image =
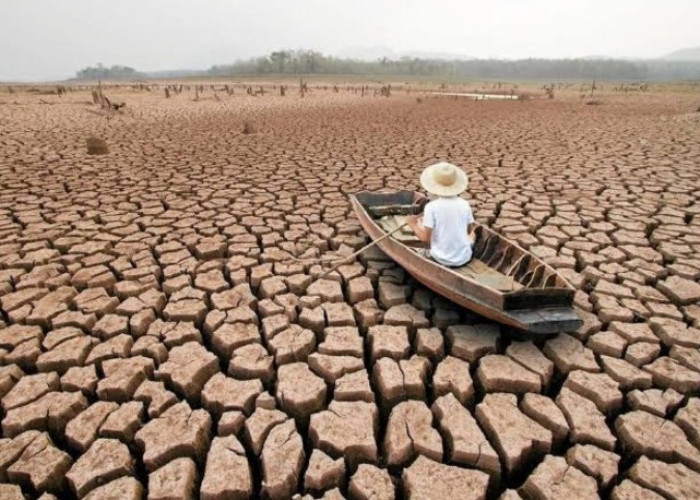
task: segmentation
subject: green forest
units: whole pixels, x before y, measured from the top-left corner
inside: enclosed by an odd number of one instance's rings
[[[136,71],[135,69],[127,66],[115,65],[109,67],[105,67],[101,64],[99,64],[95,67],[87,67],[77,72],[75,77],[79,80],[127,79],[134,79],[143,78],[145,75]]]
[[[218,76],[256,74],[336,74],[429,76],[459,78],[549,79],[681,80],[686,79],[700,79],[700,61],[676,61],[654,60],[635,61],[610,59],[527,59],[517,60],[481,59],[452,60],[411,58],[389,59],[385,58],[374,62],[339,58],[308,50],[279,50],[268,55],[226,65],[217,65],[210,68],[206,73]]]
[[[412,58],[407,57],[396,59],[385,58],[375,61],[366,61],[329,56],[313,50],[278,50],[268,55],[216,66],[200,72],[188,72],[188,76],[228,76],[277,74],[300,75],[354,75],[443,77],[452,79],[473,78],[572,80],[581,79],[649,81],[700,79],[700,61],[672,61],[660,59],[648,60],[592,59],[530,59],[512,60],[490,59],[458,59],[452,60]],[[87,67],[77,72],[76,79],[134,79],[154,76],[146,72],[139,72],[127,66],[98,67]]]

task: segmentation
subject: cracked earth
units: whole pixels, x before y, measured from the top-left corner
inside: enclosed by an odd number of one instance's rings
[[[253,96],[184,92],[167,100],[161,92],[109,88],[108,96],[127,102],[126,111],[109,118],[89,111],[90,92],[70,92],[62,97],[0,93],[0,498],[178,499],[303,498],[351,499],[436,498],[698,498],[700,491],[700,116],[690,93],[653,91],[638,95],[602,95],[600,106],[587,106],[574,97],[516,102],[423,98],[398,90],[389,98],[316,88],[302,100],[297,94]],[[368,251],[320,281],[322,266],[288,259],[350,254],[368,242],[349,206],[348,195],[363,189],[419,189],[418,174],[429,163],[446,159],[464,167],[471,179],[467,194],[478,218],[557,268],[576,287],[575,305],[585,324],[580,329],[546,339],[527,339],[452,304],[422,287],[378,250]],[[87,155],[84,140],[92,135],[107,140],[109,154]],[[256,133],[242,134],[246,122]]]

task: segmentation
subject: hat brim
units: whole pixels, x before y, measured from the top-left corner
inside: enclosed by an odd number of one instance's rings
[[[460,194],[466,190],[468,185],[468,178],[465,172],[457,167],[457,177],[454,183],[449,186],[445,186],[438,183],[434,180],[433,172],[436,165],[431,165],[423,171],[420,177],[420,182],[423,188],[429,193],[440,196],[455,196]]]

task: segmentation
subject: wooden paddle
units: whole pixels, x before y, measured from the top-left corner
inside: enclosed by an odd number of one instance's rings
[[[406,222],[395,228],[375,241],[361,248],[361,249],[350,255],[341,257],[321,258],[300,259],[291,255],[282,262],[292,261],[298,263],[305,264],[320,263],[325,263],[341,261],[340,265],[347,260],[360,254],[370,248],[374,246],[379,242],[392,235],[409,224]]]
[[[347,256],[343,257],[341,262],[330,269],[329,269],[314,279],[312,281],[309,285],[314,282],[319,280],[325,277],[333,272],[343,265],[348,260],[358,256],[363,252],[373,247],[382,241],[408,225],[408,222],[406,222],[387,233],[376,240],[363,247],[352,254]]]
[[[299,263],[319,263],[340,261],[339,263],[321,274],[312,280],[304,289],[305,290],[312,284],[317,281],[324,278],[336,270],[343,265],[350,259],[355,258],[363,252],[377,245],[378,243],[391,236],[408,225],[408,221],[406,221],[381,237],[356,251],[353,254],[339,258],[323,259],[298,259],[292,256],[287,260],[289,260]],[[422,209],[428,201],[428,198],[423,198],[413,203],[417,206],[418,211],[422,211]]]
[[[346,263],[348,260],[358,256],[363,252],[373,247],[396,232],[408,225],[408,222],[405,223],[397,227],[388,233],[358,250],[352,254],[341,258],[339,263],[311,280],[304,288],[304,292],[314,283],[324,278]],[[294,259],[300,262],[305,262],[298,259]],[[331,261],[335,261],[339,259],[334,259]]]

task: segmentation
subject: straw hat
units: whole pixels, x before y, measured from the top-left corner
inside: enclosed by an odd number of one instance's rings
[[[440,196],[455,196],[466,190],[468,183],[468,178],[465,172],[453,164],[445,162],[440,162],[429,166],[423,171],[420,178],[420,182],[424,189],[430,193]]]

